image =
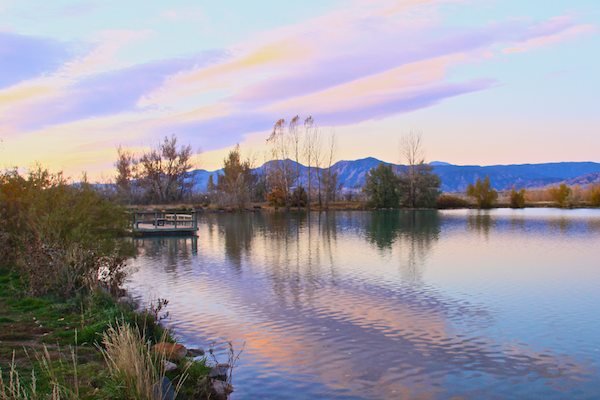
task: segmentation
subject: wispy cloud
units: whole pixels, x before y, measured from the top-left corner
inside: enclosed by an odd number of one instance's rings
[[[543,20],[518,19],[500,20],[467,27],[448,24],[443,17],[446,4],[462,7],[462,0],[439,0],[377,1],[356,0],[346,6],[315,18],[254,35],[227,49],[205,51],[179,58],[161,58],[158,52],[154,60],[134,63],[126,54],[139,45],[149,45],[157,38],[152,30],[105,29],[77,45],[78,53],[73,52],[73,45],[47,39],[0,32],[0,129],[5,137],[19,137],[19,143],[43,137],[61,137],[71,150],[83,143],[86,132],[76,133],[79,128],[115,140],[136,137],[152,141],[159,135],[176,133],[197,146],[210,150],[232,145],[251,132],[266,131],[277,118],[298,114],[313,115],[324,125],[347,125],[427,108],[451,98],[494,88],[498,77],[473,74],[467,78],[456,78],[452,72],[484,60],[500,60],[508,54],[528,52],[594,31],[594,27],[567,15]],[[162,17],[169,21],[206,18],[203,9],[170,8],[162,11]],[[465,7],[477,7],[471,1]]]
[[[229,134],[230,143],[240,138],[241,134],[255,130],[266,130],[271,122],[281,117],[300,113],[317,116],[321,123],[335,125],[349,124],[429,107],[449,98],[495,87],[495,78],[483,76],[459,82],[449,80],[449,70],[485,59],[502,57],[502,48],[520,48],[524,51],[533,49],[538,44],[552,42],[558,37],[568,37],[587,28],[566,16],[538,22],[513,20],[488,24],[477,28],[454,28],[442,25],[435,13],[424,11],[443,2],[429,1],[402,2],[389,2],[378,8],[369,3],[359,3],[359,7],[336,12],[296,26],[286,27],[272,35],[273,39],[261,37],[258,45],[246,47],[235,56],[220,63],[182,73],[165,82],[164,86],[147,97],[148,102],[158,104],[184,98],[192,93],[221,90],[221,95],[216,101],[230,109],[229,118],[220,116],[212,120],[201,118],[167,127],[175,131],[200,132],[207,130],[218,135]]]
[[[13,125],[22,130],[38,129],[45,126],[70,122],[97,116],[118,114],[138,110],[143,110],[145,107],[138,107],[138,103],[146,93],[159,86],[169,76],[181,70],[196,67],[210,62],[221,57],[220,52],[214,51],[187,58],[157,61],[99,74],[88,76],[71,84],[62,86],[58,85],[47,91],[24,87],[19,90],[13,91],[13,96],[20,95],[24,97],[31,92],[31,98],[27,105],[22,107],[9,118]],[[2,92],[0,92],[0,102],[2,99]]]
[[[519,53],[531,51],[538,48],[560,43],[577,37],[581,35],[594,33],[597,29],[594,25],[588,24],[578,24],[567,17],[560,17],[552,20],[545,24],[541,25],[539,35],[534,34],[524,37],[523,40],[515,44],[504,49],[504,53]]]
[[[122,61],[119,56],[134,44],[150,38],[152,34],[151,31],[145,30],[141,31],[129,30],[107,30],[99,33],[91,39],[91,50],[65,64],[59,72],[59,75],[72,79],[84,78],[88,76],[125,67],[129,64]]]
[[[63,43],[50,39],[35,37],[0,31],[0,88],[10,86],[22,81],[43,75],[52,73],[67,61],[72,55],[70,49]]]

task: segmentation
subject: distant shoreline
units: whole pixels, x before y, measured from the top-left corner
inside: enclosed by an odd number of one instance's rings
[[[326,208],[315,206],[311,206],[310,211],[306,208],[291,207],[287,209],[283,207],[274,207],[266,203],[254,203],[242,209],[231,207],[218,207],[215,205],[203,205],[190,203],[170,204],[162,204],[128,205],[126,208],[131,211],[137,210],[150,211],[157,211],[174,210],[187,211],[194,210],[200,212],[212,213],[259,212],[297,212],[318,211],[322,212],[333,211],[372,211],[393,210],[404,211],[447,210],[480,210],[475,204],[464,207],[424,208],[377,208],[369,207],[365,202],[333,202]],[[600,209],[599,207],[594,207],[589,204],[583,203],[573,204],[568,207],[560,207],[551,202],[532,202],[527,204],[522,208],[512,208],[516,210],[531,208],[551,208],[568,210],[571,209]],[[510,204],[502,202],[489,209],[480,209],[483,211],[497,209],[511,209]]]

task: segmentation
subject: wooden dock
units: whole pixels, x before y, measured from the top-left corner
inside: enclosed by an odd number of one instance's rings
[[[161,211],[132,211],[132,222],[131,229],[133,234],[137,236],[157,236],[194,235],[198,229],[197,213],[193,210],[189,211]]]

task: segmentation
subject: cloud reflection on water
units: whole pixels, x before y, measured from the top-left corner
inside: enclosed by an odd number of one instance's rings
[[[207,215],[201,224],[198,243],[183,239],[169,239],[142,242],[140,256],[135,263],[139,269],[133,278],[133,288],[153,287],[171,300],[171,313],[178,333],[191,343],[205,337],[246,341],[246,359],[240,372],[242,391],[256,384],[242,379],[258,380],[266,392],[285,381],[291,398],[312,395],[358,398],[446,398],[452,395],[474,395],[483,388],[493,388],[498,393],[509,389],[500,383],[512,380],[516,390],[530,389],[552,394],[557,386],[564,390],[572,389],[583,379],[597,373],[593,367],[569,355],[517,340],[505,341],[485,334],[496,325],[495,310],[477,299],[457,298],[428,283],[424,272],[439,242],[453,235],[482,237],[488,242],[493,235],[522,234],[599,234],[598,225],[587,220],[535,219],[497,216],[487,213],[460,214],[429,212],[408,213],[404,212],[369,213],[289,214]],[[464,249],[456,249],[460,258],[465,256]],[[314,382],[313,388],[305,388],[306,382]],[[192,249],[197,244],[197,256]]]

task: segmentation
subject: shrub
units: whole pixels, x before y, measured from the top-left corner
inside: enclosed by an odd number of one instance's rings
[[[278,207],[282,207],[286,206],[286,196],[285,192],[281,189],[280,188],[276,188],[267,194],[267,200],[270,205],[277,208]]]
[[[596,207],[600,207],[600,185],[598,185],[591,188],[590,191],[589,197],[591,205]]]
[[[491,186],[490,179],[491,178],[487,177],[483,180],[479,179],[473,184],[469,185],[466,192],[468,196],[474,198],[476,202],[478,207],[482,209],[487,209],[493,207],[498,197],[498,193]]]
[[[291,206],[296,207],[305,207],[308,203],[308,197],[304,187],[300,186],[299,186],[294,189],[294,190],[291,197]]]
[[[523,188],[519,191],[517,191],[513,188],[511,191],[510,196],[510,207],[513,208],[524,208],[525,206],[525,198],[526,192]]]
[[[465,208],[469,207],[468,201],[460,197],[447,194],[442,194],[437,200],[437,209],[448,209]]]
[[[65,298],[97,286],[100,271],[104,273],[104,284],[109,286],[120,283],[113,280],[122,279],[123,256],[127,253],[124,244],[117,239],[125,231],[128,221],[125,210],[104,199],[89,184],[69,185],[61,174],[52,174],[40,167],[23,177],[15,170],[0,175],[0,217],[4,223],[0,226],[0,239],[3,249],[4,263],[13,265],[21,271],[21,276],[28,285],[30,294],[38,295],[52,293]]]
[[[567,207],[570,202],[570,197],[573,191],[564,183],[559,186],[548,189],[548,193],[554,202],[560,207]]]

